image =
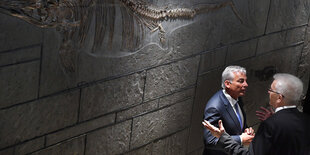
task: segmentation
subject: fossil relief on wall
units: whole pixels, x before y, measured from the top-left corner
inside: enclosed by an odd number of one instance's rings
[[[171,32],[176,30],[176,28],[172,29],[162,24],[164,21],[169,22],[173,22],[177,20],[184,21],[179,23],[178,28],[185,26],[189,23],[199,14],[207,13],[211,11],[220,9],[224,7],[230,7],[239,20],[242,21],[232,1],[227,1],[222,3],[193,5],[192,7],[183,7],[171,8],[174,6],[159,7],[145,0],[0,0],[0,12],[19,18],[39,27],[44,28],[55,28],[61,34],[63,39],[59,51],[60,60],[67,72],[75,72],[75,59],[76,53],[82,51],[95,56],[118,57],[126,56],[138,52],[143,48],[152,44],[156,45],[163,49],[169,48],[169,44],[167,40]]]

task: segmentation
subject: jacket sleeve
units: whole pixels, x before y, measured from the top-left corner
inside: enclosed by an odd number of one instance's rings
[[[207,120],[208,121],[213,125],[218,127],[218,121],[219,121],[221,117],[218,111],[215,107],[209,107],[205,109],[204,114],[204,120]],[[214,137],[209,130],[208,130],[204,128],[204,137],[206,145],[216,145],[218,140],[218,138]]]
[[[231,136],[225,132],[225,133],[219,138],[218,145],[222,145],[222,148],[223,146],[225,152],[229,154],[236,155],[253,155],[252,147],[251,144],[249,148],[246,148],[237,143],[235,140],[233,140]]]

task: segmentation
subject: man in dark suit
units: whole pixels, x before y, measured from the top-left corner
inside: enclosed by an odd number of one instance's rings
[[[219,120],[219,129],[209,123],[210,122],[204,121],[203,123],[211,132],[215,136],[219,138],[218,144],[224,147],[226,152],[230,154],[244,154],[267,155],[310,155],[310,117],[308,114],[302,113],[297,110],[296,105],[300,99],[303,89],[302,83],[300,79],[292,75],[283,73],[274,75],[274,80],[268,92],[269,93],[270,105],[275,109],[275,113],[260,124],[259,128],[249,148],[244,148],[237,143],[226,133],[222,122]]]
[[[204,113],[204,119],[210,122],[211,124],[216,125],[219,120],[222,120],[226,130],[236,142],[240,144],[249,144],[254,136],[249,134],[254,132],[252,128],[246,129],[246,116],[242,107],[243,105],[240,97],[245,95],[245,92],[248,85],[246,81],[247,80],[245,68],[238,66],[229,66],[225,68],[222,74],[222,90],[219,90],[216,94],[211,97],[206,105]],[[217,144],[218,139],[211,134],[209,130],[204,129],[204,142],[205,146],[203,154],[212,155],[224,155],[223,148]],[[244,134],[245,128],[247,132]]]

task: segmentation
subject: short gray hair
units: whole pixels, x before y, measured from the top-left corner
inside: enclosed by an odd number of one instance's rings
[[[225,88],[225,86],[224,82],[227,80],[229,80],[231,83],[232,81],[233,80],[235,76],[234,73],[238,72],[242,73],[246,75],[246,69],[240,66],[227,66],[223,72],[222,75],[222,85],[221,83],[222,88]]]
[[[285,73],[278,73],[273,76],[274,80],[276,80],[275,88],[275,92],[276,91],[284,96],[284,100],[286,100],[286,104],[294,104],[294,105],[298,104],[298,101],[300,101],[303,91],[303,84],[301,80],[297,77],[293,75]]]

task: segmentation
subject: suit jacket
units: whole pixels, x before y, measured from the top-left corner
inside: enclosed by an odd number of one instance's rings
[[[229,135],[223,134],[218,141],[219,145],[224,145],[225,151],[230,154],[239,154],[246,155],[244,154],[257,155],[310,155],[310,116],[306,114],[300,112],[295,108],[291,108],[289,109],[284,109],[279,111],[266,120],[262,122],[253,140],[248,149],[244,148],[233,140]]]
[[[240,124],[236,115],[232,107],[222,90],[221,90],[217,92],[217,93],[213,95],[206,105],[204,113],[204,120],[208,121],[212,124],[216,126],[218,126],[218,120],[222,120],[224,126],[227,133],[230,134],[233,139],[239,143],[241,143],[240,136],[243,132],[246,127],[246,116],[243,109],[243,104],[240,98],[238,103],[240,107],[243,114],[244,120],[243,129],[241,129]],[[204,128],[204,141],[205,145],[204,154],[212,155],[212,154],[216,155],[220,155],[225,154],[222,147],[218,145],[217,144],[218,138],[214,137],[210,132],[210,131]]]

